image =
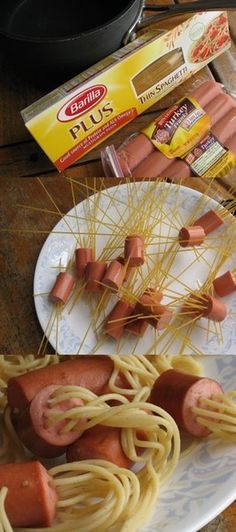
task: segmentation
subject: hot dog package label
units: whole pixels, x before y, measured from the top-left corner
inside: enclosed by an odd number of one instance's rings
[[[192,171],[196,176],[207,177],[223,177],[227,173],[236,165],[236,155],[230,150],[222,145],[216,137],[210,132],[204,137],[184,159],[185,161],[190,167]]]
[[[190,150],[194,147],[210,128],[211,122],[210,118],[195,99],[191,97],[185,97],[171,107],[147,127],[142,131],[151,141],[156,148],[169,158],[183,157]]]

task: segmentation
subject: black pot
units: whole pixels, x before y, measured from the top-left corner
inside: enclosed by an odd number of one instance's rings
[[[122,46],[124,37],[131,26],[135,24],[142,10],[143,0],[90,0],[86,1],[74,0],[1,0],[1,11],[0,32],[2,47],[6,55],[18,70],[37,84],[43,86],[57,85],[67,80],[116,50]]]

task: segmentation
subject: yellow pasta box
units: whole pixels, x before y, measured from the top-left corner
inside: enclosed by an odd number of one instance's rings
[[[62,171],[147,109],[224,51],[230,46],[230,38],[226,13],[221,11],[215,12],[202,12],[190,17],[181,24],[167,32],[159,35],[148,32],[58,88],[54,90],[22,111],[22,116],[28,129],[58,170]]]

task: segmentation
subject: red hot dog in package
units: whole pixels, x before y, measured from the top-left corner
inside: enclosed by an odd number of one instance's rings
[[[193,176],[210,177],[224,177],[236,163],[236,101],[224,92],[222,85],[214,81],[206,81],[190,94],[180,100],[166,111],[160,115],[143,130],[127,139],[117,150],[112,146],[106,147],[101,154],[104,168],[106,175],[113,175],[117,177],[131,176],[136,177],[189,177]]]

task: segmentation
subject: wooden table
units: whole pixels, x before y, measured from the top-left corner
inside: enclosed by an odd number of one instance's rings
[[[14,234],[0,233],[0,313],[1,317],[0,328],[0,354],[21,353],[33,353],[37,351],[41,337],[41,330],[35,314],[32,295],[33,274],[38,255],[46,235],[37,232],[38,228],[52,228],[58,220],[58,215],[48,214],[16,207],[17,204],[32,205],[37,208],[51,208],[50,201],[35,177],[41,177],[49,190],[57,200],[57,204],[61,212],[66,212],[71,206],[71,197],[68,186],[55,169],[25,128],[19,111],[43,95],[43,91],[36,88],[20,78],[11,68],[4,57],[0,58],[1,67],[0,88],[0,189],[1,193],[0,224],[2,228],[31,228],[35,233]],[[236,13],[231,12],[230,17],[230,25],[233,42],[231,49],[178,88],[125,128],[126,135],[140,129],[161,111],[192,89],[201,81],[214,78],[223,82],[229,91],[236,91],[236,66],[232,67],[236,58]],[[95,149],[65,172],[72,177],[82,179],[103,175],[99,155],[99,149]],[[233,532],[236,528],[236,502],[200,531],[209,532]],[[232,184],[236,185],[236,173],[234,169],[229,176],[218,181],[216,194],[220,199],[224,197]],[[187,184],[199,190],[204,190],[206,185],[202,179],[194,178]],[[118,145],[124,137],[124,129],[109,139]],[[117,183],[112,180],[106,180],[107,185]],[[161,28],[165,27],[162,21]],[[47,352],[52,352],[49,347]]]

